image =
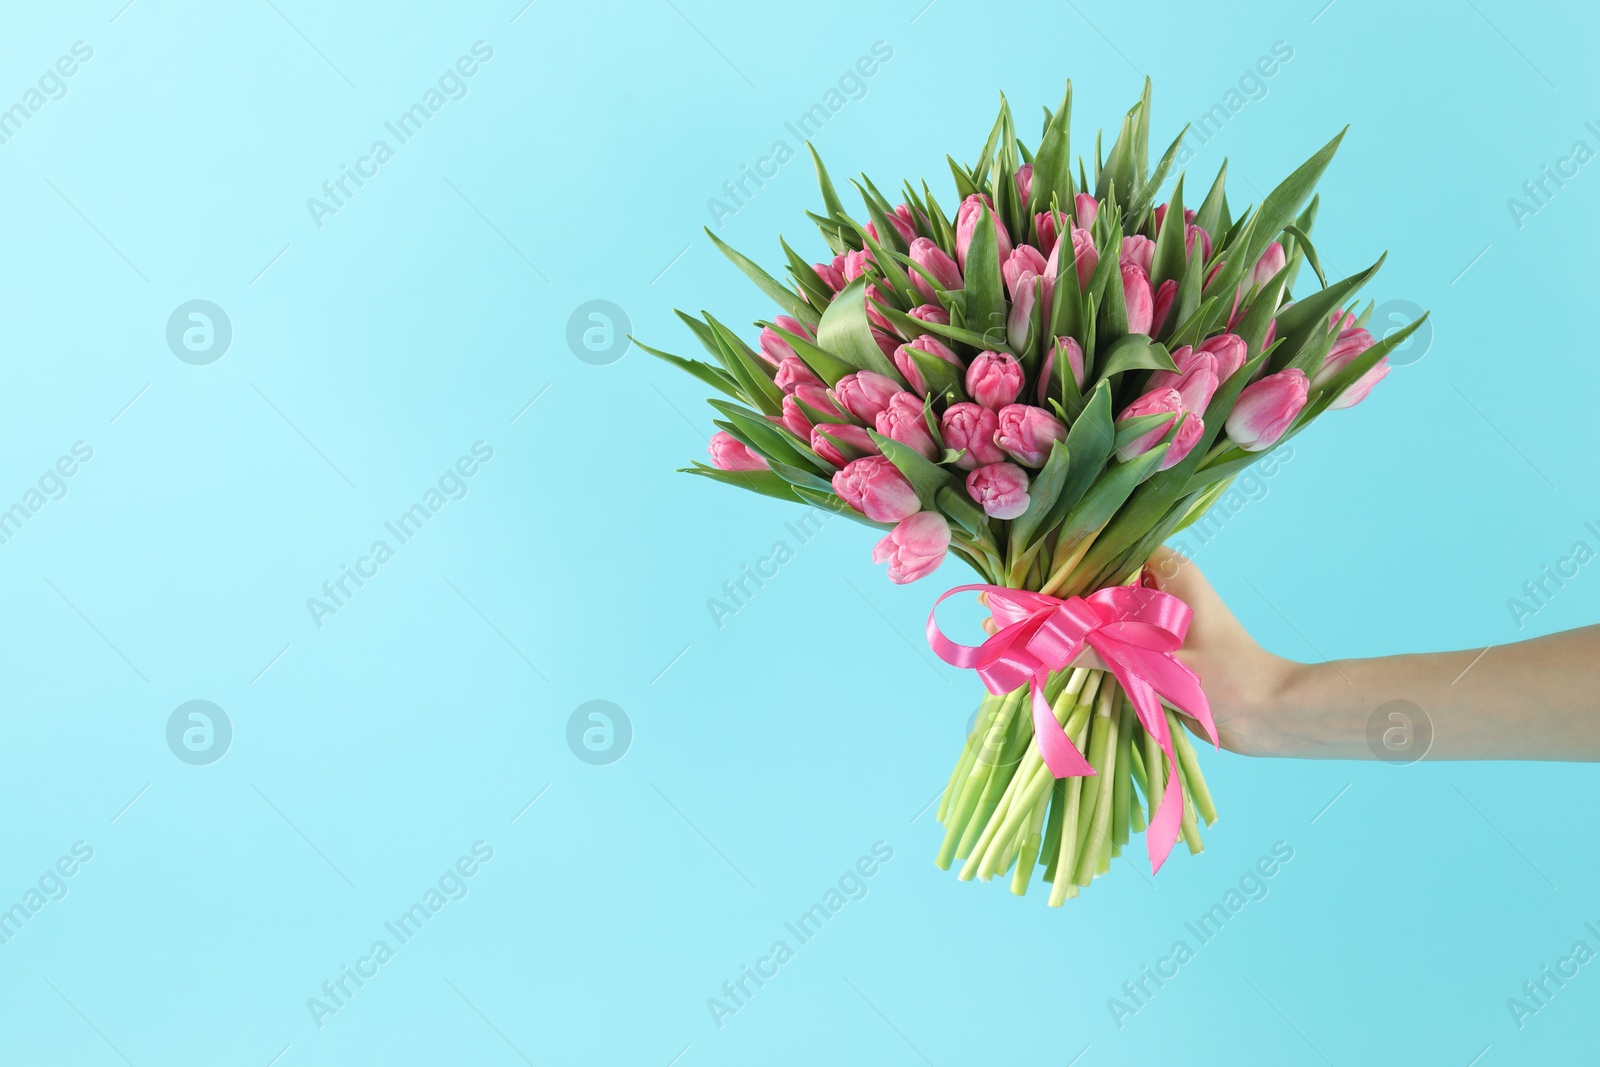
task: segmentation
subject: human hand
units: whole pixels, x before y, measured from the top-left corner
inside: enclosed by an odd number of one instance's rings
[[[1145,570],[1155,587],[1182,600],[1194,613],[1185,643],[1176,656],[1199,676],[1210,705],[1222,747],[1244,755],[1266,755],[1266,718],[1277,694],[1298,665],[1267,652],[1246,631],[1193,561],[1163,546],[1150,559]],[[1105,670],[1105,663],[1090,649],[1076,659],[1072,665]],[[1179,716],[1196,736],[1209,740],[1197,721],[1183,714]]]

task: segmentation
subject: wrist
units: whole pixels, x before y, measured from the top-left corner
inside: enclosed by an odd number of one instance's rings
[[[1292,757],[1301,755],[1306,739],[1300,725],[1301,698],[1315,666],[1294,661],[1261,650],[1252,670],[1253,683],[1242,696],[1242,707],[1238,708],[1240,725],[1249,724],[1240,739],[1240,752],[1259,757]]]

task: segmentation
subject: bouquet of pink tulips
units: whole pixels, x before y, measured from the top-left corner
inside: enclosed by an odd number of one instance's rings
[[[950,592],[976,591],[993,615],[981,646],[956,645],[929,619],[929,641],[944,660],[977,671],[988,692],[937,810],[946,831],[936,862],[968,879],[1005,874],[1020,895],[1040,867],[1053,906],[1078,893],[1141,831],[1155,870],[1178,839],[1200,852],[1199,822],[1217,818],[1184,721],[1216,740],[1199,680],[1173,656],[1189,624],[1186,606],[1140,581],[1149,554],[1214,503],[1240,471],[1326,411],[1356,405],[1388,371],[1387,354],[1422,321],[1375,343],[1351,298],[1383,262],[1330,285],[1309,237],[1318,204],[1311,191],[1344,134],[1322,147],[1255,208],[1233,216],[1224,189],[1225,167],[1192,209],[1180,174],[1165,202],[1157,201],[1184,134],[1149,168],[1149,83],[1102,159],[1098,135],[1092,172],[1069,158],[1070,86],[1032,151],[1019,140],[1006,105],[973,166],[950,161],[959,207],[950,219],[926,184],[904,184],[895,204],[863,175],[864,222],[848,214],[819,158],[815,161],[825,211],[811,215],[833,257],[812,265],[786,243],[787,283],[711,237],[778,307],[753,348],[716,318],[679,315],[714,359],[710,363],[649,350],[730,398],[709,401],[721,416],[706,463],[689,472],[796,503],[831,507],[885,532],[872,554],[897,584],[923,578],[954,554],[982,579]],[[1291,295],[1303,264],[1315,273],[1319,287]],[[1071,666],[1090,647],[1104,670]]]

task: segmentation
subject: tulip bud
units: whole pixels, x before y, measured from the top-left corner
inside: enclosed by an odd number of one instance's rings
[[[874,327],[869,327],[874,342],[886,357],[892,360],[897,349],[903,342],[897,335]]]
[[[1034,170],[1034,166],[1030,164],[1023,164],[1017,171],[1014,177],[1016,187],[1020,201],[1026,206],[1030,199]]]
[[[1312,387],[1320,386],[1342,371],[1362,353],[1372,346],[1374,339],[1365,328],[1348,328],[1342,331],[1311,383]],[[1365,398],[1370,391],[1390,370],[1389,360],[1385,357],[1348,387],[1329,406],[1329,410],[1345,409],[1353,406]]]
[[[963,402],[950,405],[944,412],[941,422],[941,432],[947,447],[963,453],[954,462],[958,468],[970,471],[982,465],[1000,462],[1006,458],[1005,454],[995,442],[995,436],[998,429],[998,418],[994,411],[974,403]]]
[[[1086,289],[1099,261],[1099,253],[1088,230],[1076,227],[1072,227],[1071,234],[1072,247],[1077,275],[1081,289]]]
[[[1207,352],[1193,349],[1189,346],[1183,346],[1171,353],[1177,372],[1159,371],[1152,373],[1146,385],[1146,392],[1171,388],[1178,390],[1187,410],[1203,413],[1220,383],[1217,357]]]
[[[1173,418],[1161,423],[1154,429],[1144,433],[1118,450],[1118,457],[1125,462],[1145,453],[1156,446],[1170,430],[1179,417],[1184,418],[1157,469],[1166,470],[1181,462],[1196,445],[1204,432],[1204,424],[1198,413],[1185,407],[1182,395],[1174,387],[1150,390],[1129,405],[1118,419],[1118,424],[1129,418],[1172,412]]]
[[[955,353],[931,334],[924,334],[895,349],[892,358],[895,365],[908,382],[915,393],[925,395],[929,392],[929,388],[922,376],[914,358],[907,350],[912,349],[928,354],[953,365],[959,371],[964,371],[964,365]]]
[[[1177,416],[1184,412],[1183,400],[1177,389],[1170,387],[1157,387],[1149,390],[1127,406],[1116,420],[1119,431],[1125,421],[1134,418],[1165,413],[1173,414],[1173,418],[1166,420],[1127,443],[1117,450],[1118,458],[1125,462],[1144,454],[1157,445],[1171,428]]]
[[[1351,407],[1362,401],[1376,384],[1386,376],[1391,368],[1386,355],[1350,386],[1328,406],[1328,410],[1339,410]]]
[[[1030,468],[1042,467],[1054,441],[1065,440],[1068,428],[1043,408],[1020,404],[1011,404],[998,411],[998,427],[994,442],[1019,463]]]
[[[1356,327],[1356,318],[1349,310],[1337,310],[1330,315],[1329,328],[1342,331]]]
[[[986,199],[979,194],[973,194],[965,199],[958,209],[956,225],[958,265],[964,273],[967,268],[967,257],[972,239],[986,206]],[[996,242],[998,254],[998,262],[1003,263],[1012,250],[1011,238],[1000,220],[990,207],[989,216],[996,232]]]
[[[1039,378],[1038,389],[1038,401],[1043,406],[1048,395],[1051,377],[1055,371],[1055,362],[1058,350],[1064,352],[1070,373],[1078,390],[1083,390],[1085,379],[1085,369],[1083,351],[1076,339],[1070,336],[1060,336],[1048,350]]]
[[[1034,216],[1035,229],[1038,236],[1038,246],[1048,257],[1056,244],[1059,231],[1055,214],[1047,211],[1039,213]]]
[[[1024,383],[1024,373],[1020,364],[1012,354],[992,351],[985,351],[976,356],[968,367],[965,381],[967,393],[976,403],[996,411],[1016,401]]]
[[[1148,275],[1136,265],[1126,263],[1120,267],[1126,307],[1129,333],[1148,335],[1152,326],[1154,311],[1154,298]]]
[[[775,367],[780,366],[785,359],[798,358],[794,350],[787,340],[770,327],[765,327],[760,331],[759,342],[760,354],[769,363]]]
[[[951,541],[951,531],[947,520],[939,512],[924,511],[904,519],[877,544],[873,553],[874,563],[889,563],[888,577],[896,584],[904,584],[920,579],[939,567],[946,555]]]
[[[931,435],[925,414],[923,400],[907,392],[900,392],[891,397],[888,405],[877,416],[875,422],[877,432],[915,450],[929,460],[937,460],[940,454],[938,446]]]
[[[832,395],[838,406],[851,416],[867,425],[875,425],[876,416],[887,406],[892,396],[903,391],[899,385],[887,376],[868,370],[861,370],[845,376],[838,381],[833,390]]]
[[[854,281],[865,273],[868,264],[875,263],[875,256],[869,248],[846,253],[842,272],[846,281]]]
[[[822,385],[821,381],[802,360],[796,357],[785,357],[779,364],[775,382],[784,393],[792,393],[801,384]]]
[[[1197,240],[1201,245],[1201,257],[1202,263],[1210,260],[1212,248],[1212,242],[1210,234],[1204,229],[1191,223],[1185,226],[1185,248],[1187,256],[1193,256]]]
[[[950,325],[950,316],[948,311],[936,304],[922,304],[910,310],[909,316],[920,321],[945,325]]]
[[[767,461],[730,434],[724,431],[718,431],[710,440],[708,447],[712,465],[721,470],[728,471],[752,471],[770,469]]]
[[[781,408],[782,414],[777,420],[783,425],[803,440],[809,440],[812,427],[810,419],[800,408],[795,394],[788,394],[783,397]]]
[[[843,417],[844,413],[835,405],[826,388],[819,381],[814,383],[800,383],[792,395],[799,401],[816,411],[831,416]]]
[[[1312,387],[1318,387],[1342,371],[1358,356],[1373,345],[1374,340],[1369,331],[1363,328],[1348,328],[1341,331],[1311,382]]]
[[[1168,278],[1157,287],[1153,301],[1151,335],[1153,336],[1163,331],[1167,324],[1167,319],[1178,291],[1178,282],[1174,279]]]
[[[912,210],[909,205],[903,203],[896,206],[893,211],[888,217],[889,221],[908,244],[916,238],[916,232],[915,221]]]
[[[853,459],[866,455],[878,454],[880,450],[864,427],[851,424],[833,423],[820,423],[813,427],[810,437],[812,451],[836,467],[843,467]]]
[[[918,237],[910,243],[909,257],[913,263],[927,271],[940,287],[948,291],[960,290],[963,285],[962,275],[956,263],[931,239]],[[909,272],[912,283],[924,300],[931,302],[936,300],[934,286],[915,269]]]
[[[1252,269],[1243,286],[1246,292],[1253,287],[1267,282],[1277,275],[1286,265],[1286,255],[1281,243],[1274,241],[1269,245]]]
[[[832,264],[813,263],[813,269],[821,280],[832,292],[836,293],[845,287],[846,281],[843,274],[844,255],[836,256]]]
[[[1037,299],[1036,275],[1026,270],[1018,280],[1019,291],[1009,308],[1006,326],[1006,343],[1013,349],[1020,352],[1031,352],[1035,338],[1035,319],[1034,312]]]
[[[1076,215],[1074,222],[1076,227],[1088,230],[1093,226],[1097,213],[1099,204],[1095,197],[1087,192],[1076,194],[1074,203]]]
[[[887,333],[894,333],[894,327],[882,312],[879,305],[890,305],[888,301],[874,283],[868,283],[865,290],[865,305],[867,317],[871,325]]]
[[[1215,369],[1219,382],[1225,382],[1247,362],[1247,346],[1242,338],[1234,334],[1222,334],[1207,340],[1199,346],[1198,351],[1212,355],[1217,359]]]
[[[1000,519],[1013,519],[1022,515],[1031,503],[1028,494],[1029,481],[1027,472],[1012,463],[1000,462],[979,467],[967,476],[966,487],[969,495],[990,517]]]
[[[1155,244],[1150,238],[1136,234],[1124,238],[1119,263],[1124,266],[1131,264],[1138,266],[1147,276],[1152,272]]]
[[[1002,276],[1011,299],[1016,300],[1017,286],[1023,273],[1042,275],[1045,270],[1046,257],[1032,246],[1023,244],[1017,246],[1001,265]]]
[[[1261,451],[1276,444],[1306,405],[1310,383],[1302,371],[1295,367],[1265,377],[1247,386],[1240,394],[1225,424],[1226,436],[1245,451]]]
[[[836,494],[855,510],[876,522],[896,523],[918,512],[921,506],[915,490],[889,459],[879,454],[852,460],[832,476],[832,484]]]

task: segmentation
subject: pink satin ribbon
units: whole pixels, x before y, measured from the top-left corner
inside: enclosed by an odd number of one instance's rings
[[[1162,865],[1181,832],[1183,801],[1163,699],[1200,722],[1214,746],[1218,739],[1208,703],[1196,674],[1172,655],[1185,639],[1193,611],[1175,596],[1141,586],[1119,586],[1064,600],[1044,594],[974,583],[951,589],[937,600],[927,623],[928,642],[935,653],[950,665],[976,671],[991,694],[1002,695],[1031,684],[1034,731],[1044,761],[1056,778],[1097,774],[1054,715],[1044,691],[1049,674],[1068,666],[1087,646],[1095,650],[1124,689],[1146,731],[1154,735],[1174,769],[1145,837],[1153,874]],[[979,647],[961,645],[947,638],[935,623],[938,602],[968,590],[987,594],[989,608],[1001,629]]]

